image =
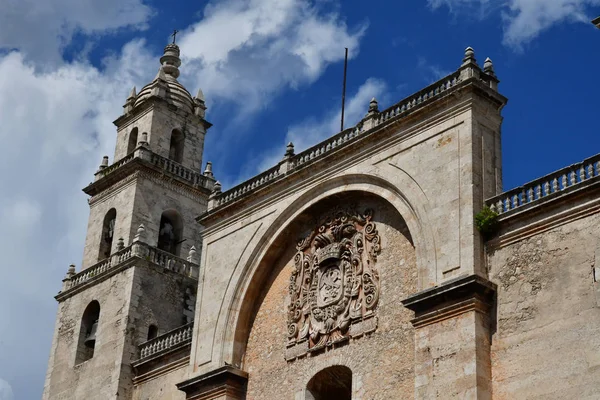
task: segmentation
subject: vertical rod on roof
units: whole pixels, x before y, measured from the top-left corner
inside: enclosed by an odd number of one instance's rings
[[[344,119],[345,101],[346,83],[347,69],[348,53],[348,49],[346,46],[345,51],[345,58],[344,67],[343,84],[342,101],[341,122],[341,127],[340,131],[344,131]]]

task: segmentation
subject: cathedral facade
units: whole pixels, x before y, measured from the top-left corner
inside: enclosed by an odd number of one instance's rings
[[[365,117],[357,124],[298,154],[290,142],[276,166],[224,192],[209,163],[203,163],[203,143],[209,129],[203,92],[193,97],[179,82],[179,47],[167,45],[156,78],[137,93],[134,87],[117,121],[117,143],[112,164],[105,156],[89,187],[90,218],[81,268],[70,266],[57,299],[59,306],[43,398],[48,400],[87,399],[183,400],[226,399],[356,400],[389,399],[592,399],[600,397],[600,272],[594,267],[599,248],[600,156],[593,157],[507,192],[502,192],[501,112],[508,100],[497,91],[499,81],[489,58],[480,68],[470,47],[456,72],[383,110],[374,98],[365,109]]]

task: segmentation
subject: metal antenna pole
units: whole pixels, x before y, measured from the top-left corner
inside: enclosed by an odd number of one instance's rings
[[[341,122],[341,127],[340,131],[344,131],[344,118],[345,102],[346,84],[347,70],[348,52],[348,48],[345,48],[345,58],[344,67],[343,84],[342,101]]]

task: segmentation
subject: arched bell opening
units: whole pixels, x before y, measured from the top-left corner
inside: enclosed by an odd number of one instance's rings
[[[114,239],[115,230],[116,218],[117,213],[115,208],[111,208],[106,214],[103,221],[99,251],[98,260],[102,260],[110,257],[113,243]]]
[[[307,385],[305,394],[305,400],[352,400],[352,371],[347,366],[336,365],[324,369],[319,372],[310,379]]]
[[[150,340],[156,338],[158,335],[158,328],[156,325],[152,324],[148,327],[147,340]]]
[[[248,384],[248,397],[261,393],[266,397],[277,396],[268,384],[287,379],[284,373],[295,363],[302,364],[299,368],[312,370],[329,357],[351,357],[347,352],[362,346],[369,355],[360,373],[375,369],[391,354],[386,345],[394,341],[401,343],[393,350],[401,361],[395,366],[399,371],[390,371],[408,378],[398,382],[398,391],[413,390],[414,382],[407,371],[413,369],[414,342],[410,311],[404,308],[399,301],[403,295],[416,292],[417,280],[416,251],[406,222],[395,207],[385,199],[374,194],[360,191],[348,191],[327,197],[313,204],[297,215],[270,243],[257,265],[243,295],[236,303],[240,305],[233,349],[233,363],[250,372]],[[324,380],[316,379],[313,386],[302,388],[316,393],[315,398],[336,398],[332,397],[320,397],[318,387]],[[329,322],[313,312],[318,309],[333,317]],[[280,394],[282,398],[295,395],[291,393]]]
[[[138,128],[136,127],[131,130],[131,131],[129,135],[128,142],[127,150],[127,154],[129,154],[133,153],[133,152],[137,146],[138,140]]]
[[[93,358],[98,338],[98,326],[100,314],[100,306],[98,301],[94,300],[88,304],[82,316],[80,328],[79,338],[77,346],[76,360],[75,365],[79,364]]]
[[[184,137],[181,131],[175,128],[171,133],[170,143],[169,158],[175,162],[182,163],[183,159],[184,145]]]
[[[171,209],[163,212],[160,220],[158,242],[157,247],[161,250],[168,252],[179,257],[182,241],[183,225],[182,216],[175,210]]]

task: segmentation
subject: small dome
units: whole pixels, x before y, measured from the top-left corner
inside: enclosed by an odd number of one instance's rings
[[[164,55],[160,58],[161,64],[158,74],[153,81],[142,88],[135,99],[134,108],[141,104],[147,99],[156,93],[163,87],[166,93],[163,97],[169,103],[190,113],[194,113],[194,101],[190,93],[186,90],[184,86],[177,81],[179,74],[179,67],[181,63],[179,56],[179,47],[175,44],[168,44],[164,50]]]

